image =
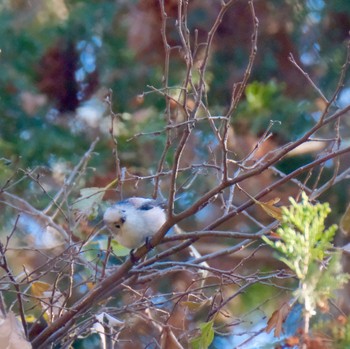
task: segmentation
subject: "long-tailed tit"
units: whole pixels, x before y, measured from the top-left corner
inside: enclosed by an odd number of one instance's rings
[[[161,204],[155,200],[138,197],[134,197],[118,202],[105,211],[103,219],[107,227],[117,241],[122,245],[128,248],[132,249],[136,248],[145,243],[146,239],[152,237],[166,221],[166,214]]]
[[[105,211],[103,219],[107,227],[117,241],[122,245],[128,248],[133,249],[138,247],[144,243],[155,234],[166,221],[166,215],[162,203],[152,199],[137,197],[133,197],[128,199],[118,202]],[[190,245],[189,250],[194,258],[201,258],[201,255],[194,246]],[[175,225],[174,229],[176,233],[180,233],[181,229]],[[208,266],[207,262],[202,262],[201,265]]]

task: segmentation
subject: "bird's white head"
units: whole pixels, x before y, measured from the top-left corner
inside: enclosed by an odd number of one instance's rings
[[[116,203],[105,211],[103,219],[107,227],[117,241],[124,246],[130,248],[135,248],[144,243],[147,237],[152,237],[166,221],[166,214],[161,204],[155,200],[137,197],[133,197]]]

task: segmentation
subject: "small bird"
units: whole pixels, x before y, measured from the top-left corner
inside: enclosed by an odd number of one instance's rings
[[[103,219],[105,224],[116,240],[122,245],[130,249],[131,258],[133,259],[133,250],[145,243],[147,244],[148,239],[155,235],[167,219],[164,204],[158,201],[151,199],[139,197],[134,197],[118,202],[105,211]],[[188,248],[191,256],[196,259],[203,257],[194,246],[190,245]],[[207,262],[203,261],[198,264],[203,268],[202,273],[203,281],[207,275],[206,269],[210,267]],[[174,229],[175,234],[183,231],[175,224]]]
[[[166,214],[163,205],[158,201],[151,199],[139,197],[133,197],[128,199],[118,202],[105,211],[103,219],[107,227],[117,241],[122,245],[128,248],[133,249],[139,247],[155,234],[166,221]]]

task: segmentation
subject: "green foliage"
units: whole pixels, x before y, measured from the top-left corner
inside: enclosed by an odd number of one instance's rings
[[[350,347],[350,322],[348,318],[345,324],[337,324],[333,325],[331,329],[332,335],[335,340],[335,348],[340,349],[349,349]]]
[[[304,309],[311,315],[315,314],[316,305],[323,303],[329,298],[333,296],[335,290],[343,286],[349,278],[349,275],[342,273],[341,270],[340,255],[330,250],[337,226],[333,225],[326,229],[325,226],[325,220],[331,211],[328,203],[312,205],[308,200],[307,194],[303,193],[301,203],[297,203],[293,198],[290,199],[291,207],[283,207],[281,227],[277,230],[280,240],[274,242],[265,237],[263,239],[266,243],[279,252],[279,259],[285,263],[290,269],[294,271],[299,281],[299,287],[295,293],[298,300],[304,305]]]
[[[130,249],[127,248],[118,243],[116,240],[112,240],[111,242],[111,246],[113,250],[113,252],[116,256],[121,257],[129,256],[130,254]]]
[[[259,134],[266,130],[271,120],[281,122],[274,127],[274,131],[284,139],[289,140],[302,133],[312,124],[312,120],[308,113],[311,107],[305,102],[296,105],[295,101],[285,95],[285,84],[279,84],[273,79],[266,83],[255,81],[247,85],[245,92],[246,100],[240,104],[238,116],[235,122],[241,125],[246,124],[252,132]]]
[[[339,315],[335,320],[334,318],[326,320],[322,320],[318,322],[313,326],[313,330],[317,333],[321,333],[326,334],[327,338],[332,344],[332,348],[339,349],[350,349],[350,323],[349,319],[343,315]]]
[[[289,268],[295,272],[297,277],[301,280],[305,279],[309,272],[309,268],[313,263],[322,261],[327,250],[332,246],[331,242],[338,226],[334,225],[325,230],[324,222],[330,211],[328,203],[313,205],[309,203],[306,194],[302,194],[302,203],[298,204],[293,198],[290,199],[291,205],[289,208],[285,207],[282,208],[282,218],[281,227],[276,231],[282,239],[273,243],[265,237],[264,241],[281,253],[280,260],[287,264]]]
[[[115,1],[73,0],[54,3],[49,1],[33,7],[26,3],[18,5],[14,0],[0,6],[0,34],[3,39],[1,46],[2,73],[0,77],[1,86],[0,153],[12,160],[21,155],[21,166],[48,165],[50,157],[64,158],[69,162],[76,153],[79,157],[91,140],[85,129],[71,131],[75,122],[73,115],[65,118],[58,115],[53,118],[45,116],[54,103],[44,105],[33,115],[28,115],[24,109],[21,94],[28,91],[35,96],[39,91],[38,67],[48,49],[59,42],[69,39],[78,47],[84,42],[93,45],[99,86],[110,88],[114,91],[113,106],[118,112],[129,111],[135,107],[132,103],[133,98],[147,89],[146,84],[158,87],[163,75],[163,62],[158,60],[164,49],[154,36],[155,49],[138,57],[129,43],[128,34],[134,23],[128,20],[130,12],[137,10],[136,1],[126,3]],[[259,57],[252,73],[252,82],[246,89],[246,99],[238,108],[235,122],[256,133],[264,131],[272,119],[282,121],[282,126],[276,125],[274,131],[286,139],[293,139],[307,128],[314,120],[309,116],[312,100],[306,104],[303,90],[298,90],[304,99],[297,105],[295,90],[291,93],[288,79],[280,72],[287,57],[279,57],[283,48],[267,35],[263,26],[259,35]],[[336,12],[349,13],[349,4],[340,1],[316,5],[312,2],[283,2],[269,0],[269,12],[259,14],[262,18],[262,23],[269,22],[271,27],[278,27],[280,18],[287,12],[289,20],[299,17],[298,25],[292,26],[288,23],[292,50],[286,45],[291,52],[298,51],[301,55],[307,51],[308,39],[313,41],[308,44],[313,47],[318,39],[305,33],[299,43],[296,38],[305,27],[320,33],[319,41],[323,40],[322,47],[323,59],[328,59],[327,64],[318,68],[322,63],[315,59],[312,63],[318,70],[314,71],[315,82],[321,81],[321,88],[333,89],[340,68],[344,61],[344,51],[341,37],[331,41],[328,36],[335,30],[327,30],[328,17]],[[211,109],[225,110],[232,90],[232,82],[239,80],[246,66],[249,53],[251,23],[243,16],[239,16],[234,31],[224,18],[222,25],[224,43],[214,50],[206,77],[207,88]],[[204,31],[203,23],[211,23],[212,15],[206,6],[195,6],[189,14],[189,26],[191,33],[198,28],[200,33]],[[169,86],[178,85],[185,75],[185,64],[172,53]],[[164,100],[156,93],[147,94],[143,106],[155,108],[154,115],[164,115]],[[163,119],[153,116],[144,126],[153,131],[164,127]],[[124,139],[128,139],[134,134],[136,121],[132,119],[119,127],[125,126],[128,132]],[[314,14],[316,10],[321,18],[320,22],[304,21],[310,13]],[[124,148],[132,148],[119,138],[122,155]],[[108,154],[101,152],[101,164],[107,165],[103,158]],[[159,137],[155,146],[156,150],[163,138]],[[141,148],[133,147],[130,152],[136,153]],[[80,62],[84,50],[78,49]],[[281,84],[280,80],[286,80],[286,84]],[[105,135],[99,135],[104,142]],[[77,69],[81,68],[79,61]]]
[[[130,77],[134,74],[127,69],[132,61],[132,53],[126,46],[126,35],[122,24],[115,30],[113,23],[123,6],[117,2],[107,1],[76,1],[62,2],[62,7],[67,7],[66,15],[59,16],[54,5],[50,2],[41,4],[41,8],[24,5],[22,9],[10,5],[0,9],[0,34],[3,39],[1,46],[1,53],[2,73],[0,77],[0,92],[1,96],[0,111],[0,154],[12,160],[21,158],[18,166],[24,168],[28,166],[32,167],[39,164],[49,166],[51,157],[63,158],[67,161],[76,161],[75,155],[79,157],[84,153],[92,140],[85,128],[79,128],[75,120],[75,114],[61,115],[50,109],[56,105],[51,101],[29,115],[23,105],[22,94],[31,92],[32,96],[31,103],[40,93],[40,82],[47,76],[39,78],[38,73],[43,57],[52,46],[69,39],[77,46],[83,42],[91,42],[95,39],[100,42],[102,47],[95,47],[95,56],[97,69],[101,86],[105,85],[105,79],[110,81],[109,76],[118,70],[118,79],[113,87],[109,82],[107,86],[117,90],[119,109],[125,108],[127,101],[131,99],[130,86],[139,85],[138,76]],[[77,68],[81,68],[79,64],[84,53],[77,50],[80,55]],[[100,66],[105,66],[106,70],[101,71]],[[5,175],[0,175],[0,179],[6,179]]]
[[[98,212],[98,208],[102,200],[105,193],[105,188],[98,188],[94,187],[92,188],[82,188],[80,191],[80,197],[72,204],[72,209],[77,210],[82,214],[86,216],[91,220],[97,217]]]
[[[271,81],[266,84],[260,83],[256,81],[248,85],[245,92],[246,92],[247,108],[248,111],[253,113],[255,112],[266,111],[269,107],[273,101],[278,95],[281,89],[276,83],[275,81]]]
[[[298,298],[299,302],[303,304],[306,311],[313,315],[315,314],[317,305],[323,306],[327,303],[328,299],[333,298],[336,290],[342,287],[349,279],[349,274],[342,273],[341,262],[341,257],[339,253],[332,253],[328,263],[326,266],[314,263],[310,264],[308,273],[305,278],[305,281],[300,282],[300,286],[295,292],[296,297]]]
[[[249,311],[252,304],[263,304],[266,299],[274,298],[276,291],[271,285],[267,285],[262,283],[257,283],[252,285],[246,290],[248,291],[241,294],[241,302],[235,307],[235,311],[238,311],[243,313]],[[260,308],[265,309],[271,307],[271,310],[275,308],[273,303],[271,304],[265,304]],[[266,308],[263,307],[266,306]]]
[[[210,345],[212,342],[214,338],[214,331],[213,326],[214,322],[212,319],[211,321],[203,323],[199,326],[201,331],[200,335],[192,339],[190,343],[191,343],[191,348],[194,349],[207,349]]]

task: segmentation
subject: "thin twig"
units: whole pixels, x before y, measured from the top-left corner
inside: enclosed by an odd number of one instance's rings
[[[289,61],[297,68],[306,79],[309,83],[315,90],[319,95],[321,98],[325,103],[326,105],[330,104],[328,100],[320,89],[313,81],[308,73],[304,71],[302,67],[300,67],[296,61],[292,53],[290,53],[288,57]]]
[[[76,178],[79,174],[82,168],[84,168],[89,160],[93,152],[95,147],[99,140],[99,138],[96,138],[95,140],[90,146],[88,150],[83,156],[78,163],[71,172],[64,185],[57,193],[48,206],[43,211],[43,215],[47,215],[54,205],[55,206],[59,206],[58,201],[64,193],[68,194],[69,193]]]

